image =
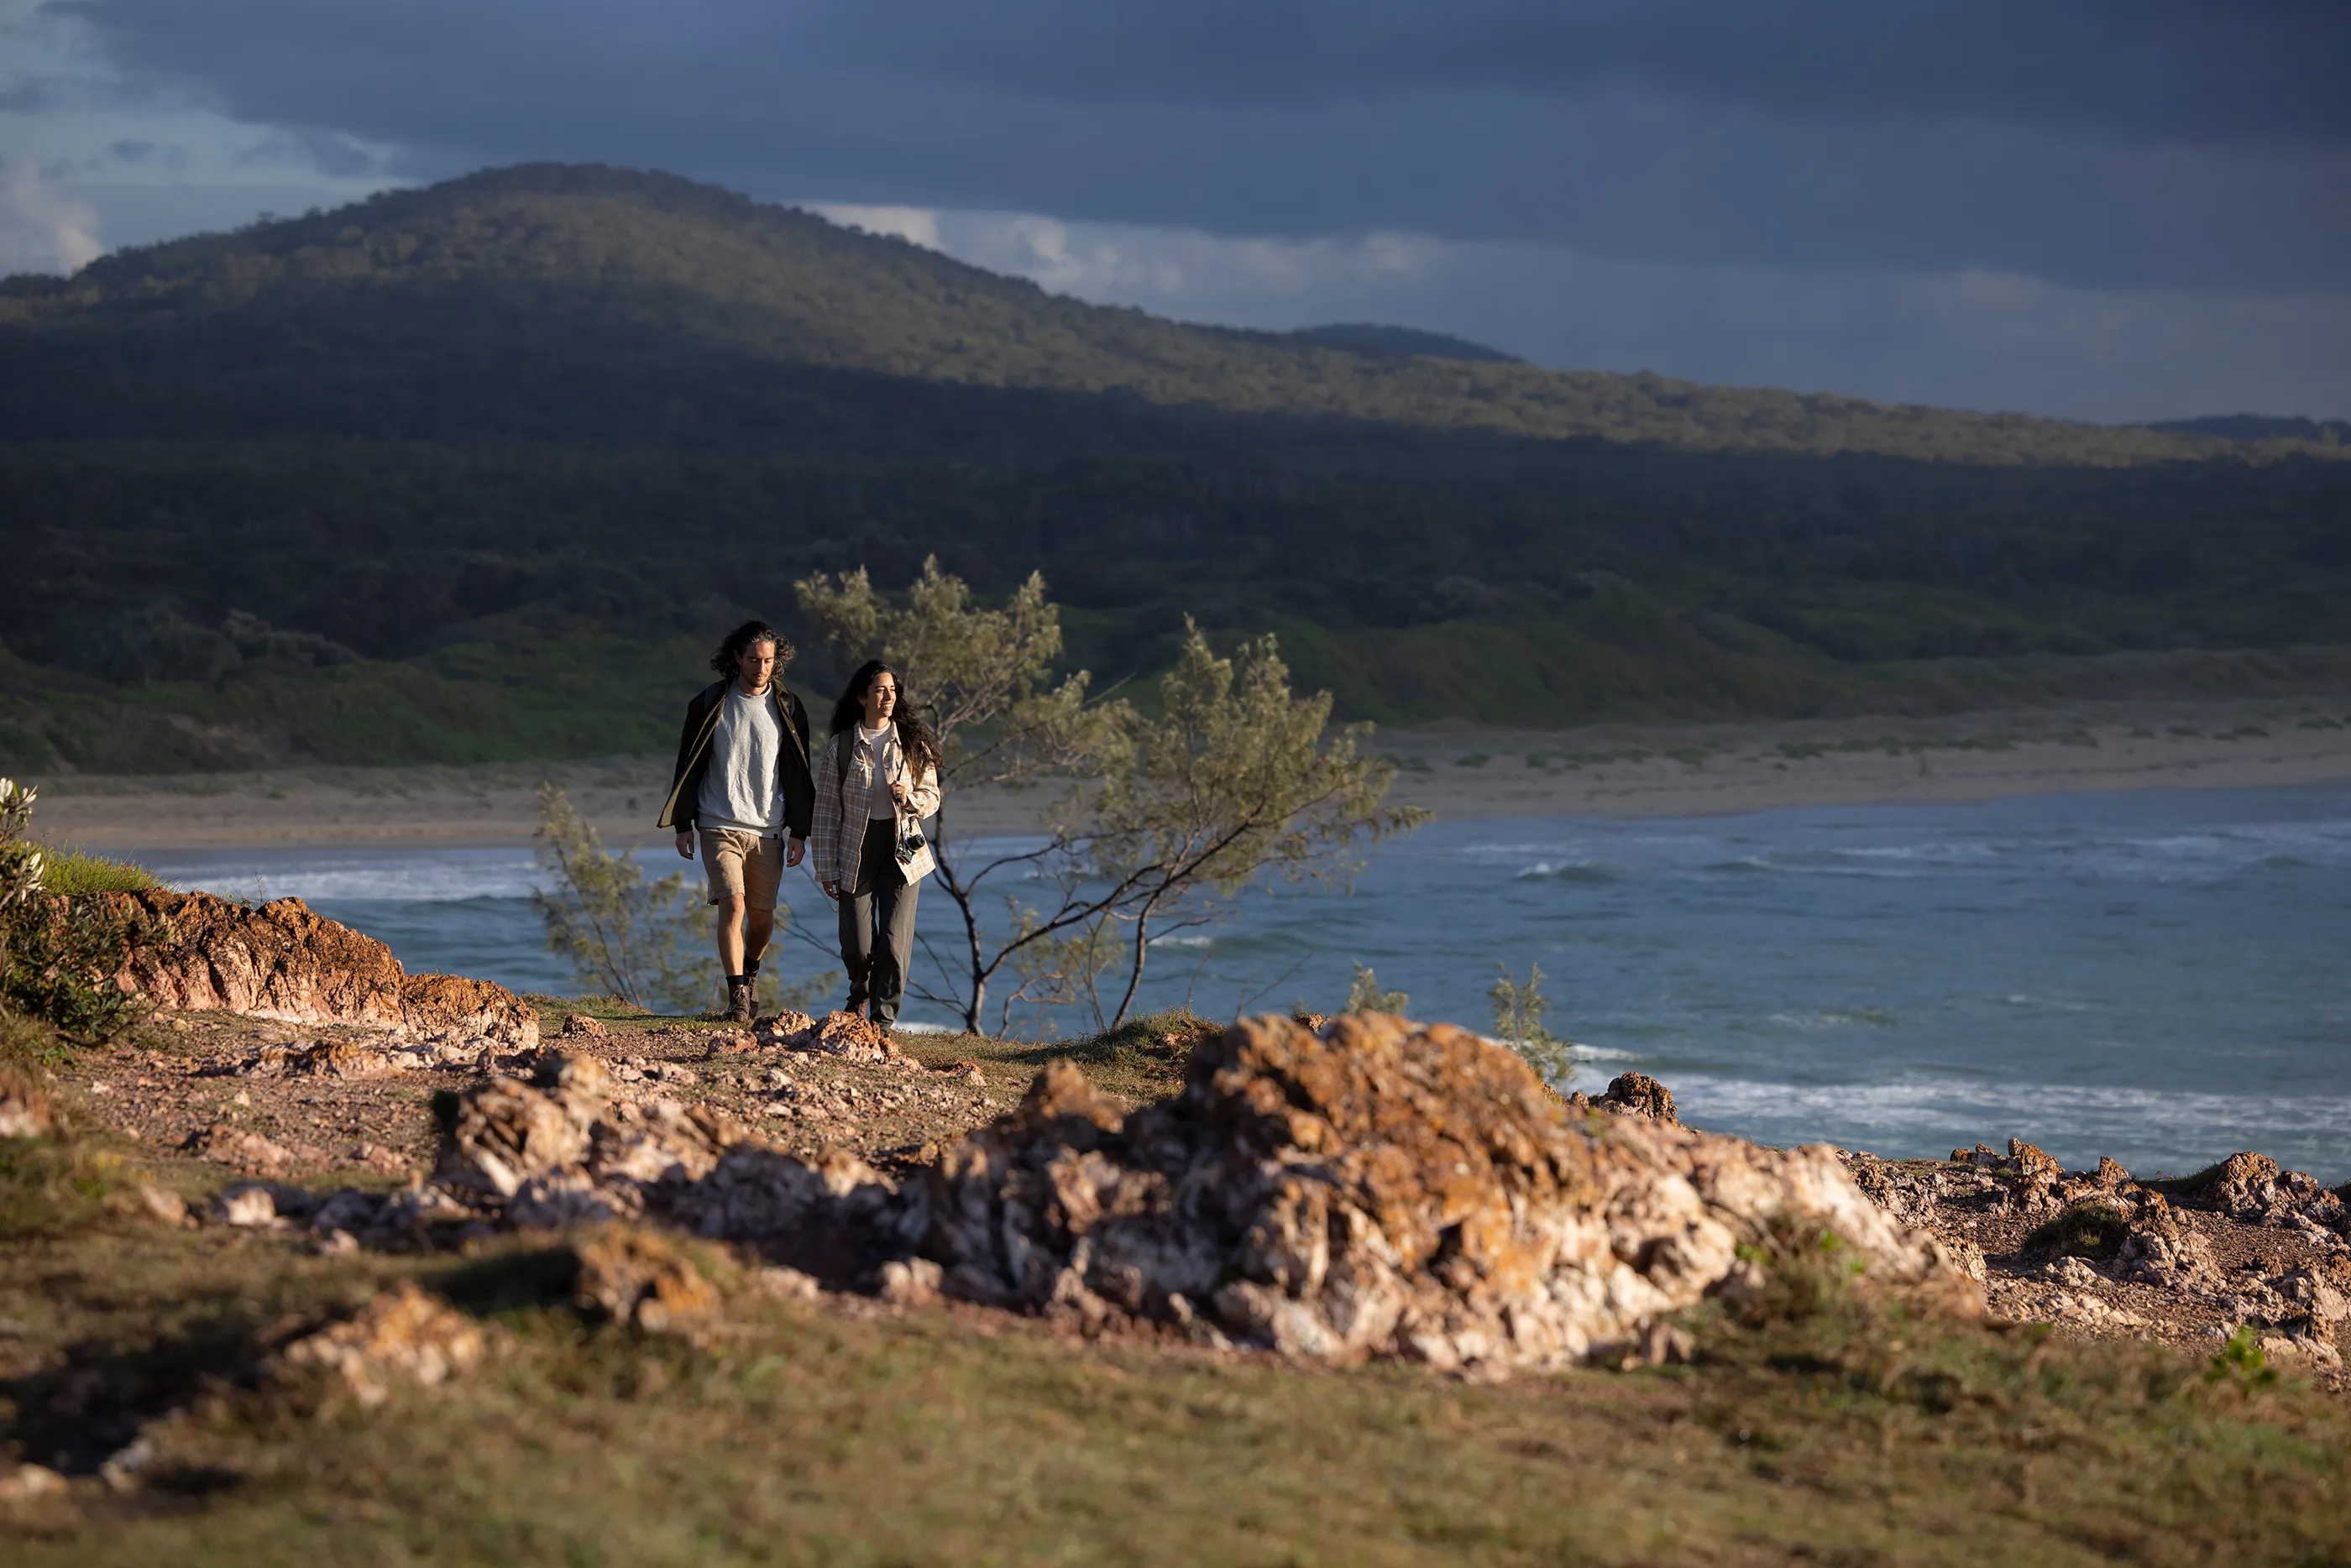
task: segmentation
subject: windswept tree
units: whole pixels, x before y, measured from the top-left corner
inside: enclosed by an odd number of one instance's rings
[[[1426,809],[1386,804],[1395,765],[1360,753],[1367,724],[1328,734],[1332,699],[1328,692],[1297,695],[1271,634],[1245,642],[1231,659],[1218,657],[1189,618],[1177,662],[1162,681],[1163,714],[1156,721],[1131,720],[1134,738],[1123,764],[1104,777],[1087,842],[1100,918],[1124,928],[1127,975],[1110,1027],[1123,1022],[1135,1002],[1153,936],[1214,919],[1219,903],[1270,873],[1295,885],[1349,883],[1371,845],[1428,820]]]
[[[1539,965],[1530,965],[1527,981],[1519,982],[1506,965],[1498,964],[1498,979],[1488,993],[1493,1005],[1497,1039],[1520,1054],[1552,1086],[1563,1089],[1573,1075],[1574,1063],[1570,1044],[1552,1034],[1543,1022],[1551,1003],[1540,992],[1543,976]]]
[[[1148,719],[1122,699],[1094,693],[1086,670],[1050,680],[1061,647],[1058,613],[1034,575],[998,610],[976,605],[966,585],[930,560],[901,607],[889,604],[862,571],[798,584],[801,607],[850,659],[881,657],[900,669],[941,740],[949,801],[938,827],[941,888],[957,907],[967,942],[961,993],[949,1000],[970,1030],[984,1030],[990,988],[1008,970],[1015,985],[1000,1003],[999,1028],[1014,1002],[1091,1005],[1098,1023],[1115,1026],[1133,1009],[1153,938],[1214,919],[1224,900],[1270,871],[1292,882],[1345,881],[1371,842],[1424,821],[1425,812],[1384,804],[1394,767],[1357,753],[1364,727],[1329,736],[1330,695],[1295,696],[1271,637],[1253,640],[1225,659],[1189,621],[1176,666],[1164,680],[1161,716]],[[946,826],[957,786],[1050,787],[1044,840],[992,853],[957,852]],[[982,918],[987,883],[1004,875],[1021,877],[1027,898],[1005,896],[1005,929],[992,933]],[[1116,1003],[1104,1012],[1102,976],[1123,968]]]
[[[1406,992],[1383,991],[1374,969],[1358,961],[1354,963],[1354,978],[1343,1010],[1348,1012],[1374,1012],[1404,1014],[1410,1005]]]
[[[700,910],[700,889],[689,887],[684,872],[649,879],[631,851],[616,857],[604,849],[600,836],[558,787],[543,783],[538,791],[539,822],[535,835],[537,860],[550,876],[550,885],[534,888],[550,949],[569,962],[582,980],[639,1009],[691,1011],[706,996],[708,983],[688,955]]]

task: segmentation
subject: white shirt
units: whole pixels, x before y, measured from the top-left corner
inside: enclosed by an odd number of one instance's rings
[[[893,725],[886,722],[879,731],[868,730],[861,722],[855,729],[861,743],[870,753],[872,784],[868,800],[870,820],[889,820],[897,815],[895,804],[890,791],[890,783],[896,775],[901,760]]]
[[[784,802],[778,785],[779,758],[784,742],[773,687],[755,697],[743,694],[737,682],[730,681],[722,711],[711,740],[711,751],[697,802],[700,826],[710,829],[732,829],[768,836],[776,835],[784,826]]]

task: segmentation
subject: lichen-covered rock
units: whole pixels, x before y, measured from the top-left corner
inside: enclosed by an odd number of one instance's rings
[[[589,1176],[600,1182],[622,1179],[643,1187],[695,1180],[709,1173],[726,1149],[744,1140],[746,1133],[723,1113],[704,1106],[686,1106],[665,1097],[647,1103],[626,1125],[598,1120],[592,1127],[586,1166]]]
[[[444,1139],[435,1171],[436,1183],[482,1200],[510,1199],[529,1178],[580,1162],[587,1155],[591,1129],[610,1096],[610,1077],[601,1063],[591,1056],[546,1053],[530,1085],[501,1077],[464,1095]]]
[[[1595,1125],[1573,1116],[1516,1054],[1459,1029],[1353,1013],[1314,1033],[1286,1018],[1250,1019],[1196,1051],[1183,1096],[1128,1116],[1066,1063],[1048,1068],[1018,1111],[957,1143],[931,1172],[925,1252],[943,1266],[948,1293],[1097,1322],[1125,1316],[1184,1324],[1211,1317],[1229,1337],[1308,1357],[1403,1355],[1442,1366],[1549,1365],[1635,1350],[1659,1315],[1693,1306],[1741,1268],[1739,1249],[1778,1221],[1825,1227],[1844,1238],[1872,1278],[1890,1285],[1933,1285],[1964,1305],[1971,1293],[1933,1241],[1897,1225],[1857,1189],[1827,1147],[1778,1151],[1631,1116]]]
[[[2180,1194],[2197,1205],[2240,1219],[2259,1220],[2274,1206],[2281,1168],[2273,1158],[2254,1152],[2239,1152],[2223,1162],[2208,1181]]]
[[[288,1059],[285,1070],[290,1074],[342,1078],[360,1078],[378,1076],[399,1070],[403,1064],[388,1051],[348,1041],[321,1041]]]
[[[2114,1260],[2114,1272],[2119,1280],[2172,1289],[2209,1282],[2217,1274],[2210,1244],[2200,1233],[2182,1224],[2159,1199],[2141,1208]]]
[[[517,1047],[536,1044],[537,1011],[491,982],[444,976],[408,976],[385,944],[310,912],[299,898],[283,898],[250,908],[207,894],[151,890],[114,896],[162,925],[164,939],[132,951],[118,981],[170,1008],[221,1011],[293,1023],[340,1023],[433,1031],[461,1030]]]
[[[355,1316],[293,1341],[282,1349],[277,1359],[280,1375],[316,1370],[338,1378],[363,1405],[381,1405],[399,1383],[432,1387],[472,1369],[486,1357],[490,1339],[479,1324],[405,1280],[375,1296]]]
[[[2226,1215],[2249,1223],[2351,1233],[2351,1218],[2340,1195],[2304,1172],[2282,1170],[2275,1160],[2255,1152],[2240,1152],[2197,1178],[2163,1185],[2180,1204]]]
[[[2057,1159],[2037,1147],[2018,1138],[2010,1137],[2008,1158],[2013,1164],[2011,1168],[2031,1178],[2054,1180],[2064,1175],[2063,1168]]]
[[[457,976],[428,974],[403,976],[401,987],[402,1023],[419,1033],[485,1038],[507,1050],[532,1049],[538,1042],[539,1025],[537,1009],[495,982]]]
[[[835,1011],[823,1019],[788,1033],[778,1031],[772,1036],[783,1049],[832,1055],[850,1062],[874,1063],[904,1059],[886,1032],[862,1015]]]
[[[806,1013],[790,1009],[781,1009],[773,1014],[757,1022],[752,1032],[762,1045],[770,1048],[790,1048],[789,1042],[818,1028],[819,1021]]]
[[[1677,1125],[1677,1118],[1670,1091],[1659,1081],[1640,1073],[1627,1073],[1615,1077],[1596,1105],[1600,1109],[1644,1116],[1668,1125]]]
[[[853,1276],[882,1256],[912,1250],[896,1216],[897,1189],[852,1156],[837,1153],[812,1163],[767,1147],[718,1110],[660,1098],[642,1106],[610,1102],[611,1080],[596,1058],[549,1053],[531,1083],[496,1079],[464,1095],[444,1138],[434,1187],[517,1226],[555,1229],[603,1221],[663,1220],[705,1235],[760,1242],[831,1277]]]
[[[2306,1314],[2330,1336],[2339,1334],[2344,1324],[2351,1322],[2351,1263],[2331,1259],[2325,1263],[2307,1264],[2286,1272],[2271,1283],[2281,1298]]]
[[[633,1227],[613,1225],[575,1241],[572,1249],[580,1265],[574,1291],[580,1309],[649,1333],[688,1331],[712,1315],[718,1303],[718,1294],[691,1259],[660,1233]]]
[[[440,1182],[513,1225],[655,1220],[758,1248],[769,1259],[835,1282],[883,1282],[906,1303],[946,1293],[1092,1324],[1153,1319],[1206,1336],[1331,1359],[1400,1354],[1446,1367],[1562,1364],[1598,1354],[1642,1355],[1667,1340],[1658,1320],[1753,1273],[1740,1247],[1791,1225],[1834,1231],[1877,1283],[1934,1289],[1968,1308],[1972,1292],[1945,1252],[1870,1204],[1827,1148],[1774,1151],[1634,1114],[1601,1119],[1572,1113],[1516,1055],[1462,1030],[1353,1014],[1312,1032],[1286,1018],[1258,1019],[1196,1044],[1184,1094],[1132,1115],[1064,1061],[1048,1067],[1017,1111],[951,1146],[922,1182],[902,1189],[846,1153],[807,1160],[759,1144],[724,1118],[667,1104],[605,1106],[609,1085],[593,1060],[552,1058],[531,1084],[499,1079],[465,1096],[444,1139]]]

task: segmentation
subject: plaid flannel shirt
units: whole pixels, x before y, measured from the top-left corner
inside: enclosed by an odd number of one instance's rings
[[[820,885],[830,882],[844,892],[855,887],[875,784],[872,750],[861,742],[855,728],[832,737],[820,753],[813,768],[816,799],[809,860],[811,873]],[[895,815],[926,820],[939,810],[942,794],[934,770],[926,768],[910,784],[908,806],[893,809]],[[936,867],[928,843],[903,868],[909,883],[915,882]],[[845,770],[841,749],[848,748]]]

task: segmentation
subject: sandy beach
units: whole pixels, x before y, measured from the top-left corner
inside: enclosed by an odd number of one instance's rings
[[[1400,764],[1395,799],[1428,807],[1441,819],[1559,815],[1622,818],[1734,814],[1790,806],[1902,801],[1950,802],[2095,790],[2278,785],[2351,782],[2351,703],[2302,700],[2258,702],[2085,705],[2065,710],[1754,724],[1590,727],[1570,731],[1506,731],[1450,724],[1378,732],[1373,748]],[[667,758],[625,758],[468,767],[304,768],[143,778],[68,775],[41,778],[37,834],[51,844],[116,852],[269,844],[400,842],[508,844],[529,839],[542,781],[560,786],[613,846],[659,842],[653,822],[668,782]],[[1015,833],[1034,828],[1045,792],[970,791],[952,797],[950,822],[957,832]]]

